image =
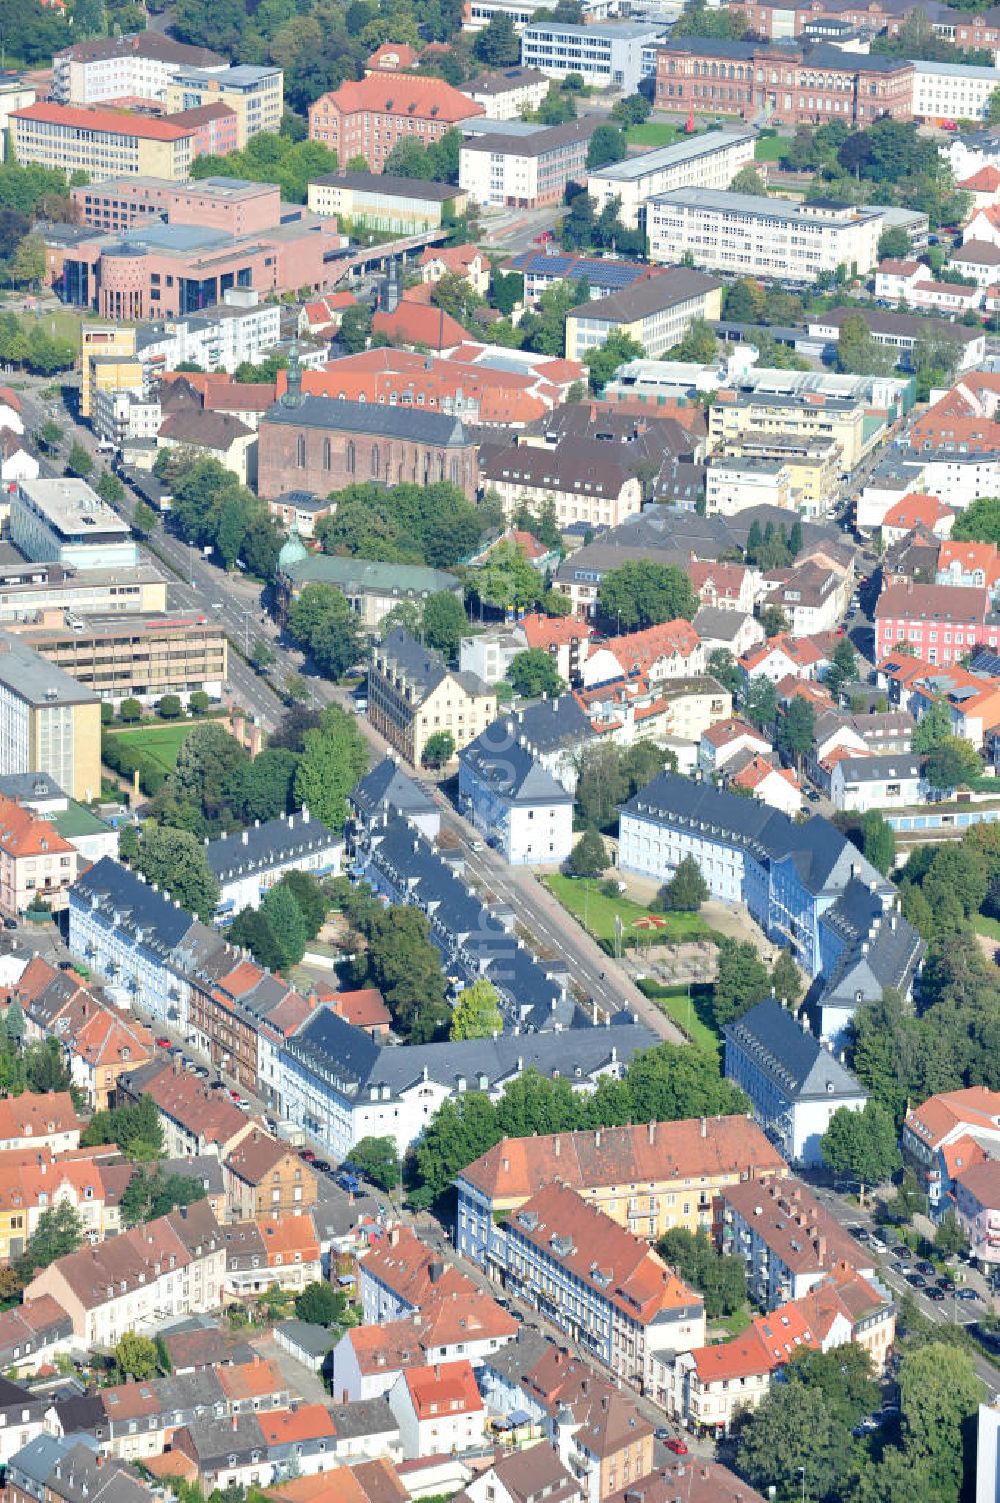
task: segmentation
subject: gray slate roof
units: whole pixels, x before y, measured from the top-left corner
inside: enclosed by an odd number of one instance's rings
[[[856,1098],[865,1094],[855,1077],[774,998],[768,998],[723,1029],[728,1046],[734,1046],[751,1059],[758,1069],[770,1079],[781,1093],[790,1100]]]
[[[162,892],[157,892],[134,873],[110,857],[104,857],[78,878],[71,891],[71,902],[91,905],[105,913],[110,921],[117,916],[123,929],[135,936],[136,942],[145,944],[164,955],[175,950],[195,921],[189,913],[173,904]]]
[[[319,820],[304,810],[300,813],[256,824],[231,837],[224,836],[205,844],[205,854],[208,865],[221,882],[256,871],[266,871],[286,862],[327,850],[339,843],[331,831]]]
[[[579,747],[594,739],[595,734],[589,719],[573,694],[567,693],[557,699],[536,701],[518,710],[514,716],[516,738],[536,755]]]
[[[438,811],[433,800],[420,783],[401,769],[397,761],[390,754],[357,784],[350,795],[350,800],[363,816],[369,819],[382,810],[406,816],[434,814]]]
[[[297,406],[278,401],[262,420],[262,424],[278,423],[401,439],[442,447],[465,447],[473,441],[460,420],[445,414],[424,411],[406,406],[393,406],[338,400],[324,396],[306,395]]]
[[[459,759],[465,769],[495,796],[514,804],[525,806],[572,804],[572,797],[545,768],[541,766],[515,738],[513,721],[497,720],[476,739],[460,752]]]

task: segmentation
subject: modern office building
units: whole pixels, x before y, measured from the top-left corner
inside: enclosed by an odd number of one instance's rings
[[[16,629],[20,638],[44,658],[112,704],[130,696],[150,705],[166,694],[175,694],[185,703],[193,691],[203,691],[220,700],[228,671],[228,646],[224,626],[197,612],[169,611],[156,615],[79,616],[70,611],[45,610],[37,622]]]
[[[913,111],[914,118],[937,124],[945,120],[989,120],[988,106],[991,96],[1000,86],[1000,69],[936,61],[914,60]]]
[[[12,541],[29,559],[59,563],[80,569],[134,569],[139,562],[137,546],[130,527],[85,481],[67,478],[45,479],[20,482],[12,499],[10,525]]]
[[[679,140],[670,145],[642,153],[587,174],[587,191],[594,200],[598,214],[612,198],[620,201],[619,218],[628,228],[636,228],[645,222],[645,207],[648,200],[658,194],[684,187],[708,190],[726,190],[738,172],[754,162],[756,130],[728,125],[723,129]]]
[[[56,103],[85,106],[128,100],[162,103],[166,99],[167,86],[180,70],[191,67],[216,74],[228,68],[227,59],[204,48],[185,45],[151,30],[140,33],[110,37],[94,37],[66,48],[54,55],[51,97]]]
[[[284,106],[282,69],[272,66],[254,66],[243,64],[221,70],[196,67],[182,67],[176,71],[166,89],[166,108],[169,115],[221,103],[233,110],[237,118],[237,145],[241,150],[252,137],[263,132],[277,133],[281,124]]]
[[[651,260],[676,263],[689,254],[697,266],[753,277],[812,284],[820,272],[845,267],[850,275],[864,275],[877,264],[877,245],[884,226],[879,209],[857,208],[832,200],[792,203],[787,200],[682,187],[649,200],[646,219]]]
[[[46,661],[13,634],[0,634],[0,773],[44,772],[72,798],[89,803],[101,790],[100,727],[100,700],[90,689],[78,683],[61,669]]]
[[[587,85],[603,88],[611,87],[628,94],[635,93],[644,74],[644,49],[659,41],[668,28],[662,23],[615,22],[607,24],[562,24],[550,21],[536,21],[525,26],[522,35],[522,66],[542,71],[551,78],[563,78],[569,73],[580,73]]]
[[[56,606],[79,615],[145,612],[163,612],[166,608],[166,581],[150,565],[142,564],[130,571],[68,568],[60,563],[5,564],[0,569],[0,623],[32,621],[46,607]]]

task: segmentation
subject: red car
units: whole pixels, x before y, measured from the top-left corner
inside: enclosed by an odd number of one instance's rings
[[[550,229],[541,232],[535,239],[533,243],[540,245],[551,243],[554,239],[554,232]]]
[[[307,1149],[300,1150],[299,1157],[307,1162],[311,1162],[315,1160],[317,1156],[313,1150],[306,1148]]]
[[[164,1049],[169,1049],[171,1046],[171,1039],[164,1037],[158,1037],[155,1041],[157,1047]]]
[[[685,1442],[679,1438],[675,1437],[671,1437],[665,1441],[665,1445],[668,1450],[675,1454],[684,1455],[688,1454],[688,1448]]]

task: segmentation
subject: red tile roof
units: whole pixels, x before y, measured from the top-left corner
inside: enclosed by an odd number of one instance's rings
[[[883,518],[882,527],[902,528],[908,531],[920,524],[930,527],[945,517],[954,515],[953,509],[948,507],[936,496],[924,493],[909,493],[891,507]]]
[[[16,800],[0,795],[0,849],[14,858],[25,858],[48,854],[74,855],[74,847],[58,833],[51,822],[19,804]]]
[[[550,648],[554,646],[569,645],[577,641],[589,639],[592,629],[589,624],[568,616],[558,618],[532,613],[522,618],[518,624],[527,639],[529,648]],[[515,542],[523,535],[515,533]]]
[[[436,1417],[447,1417],[462,1413],[479,1413],[484,1407],[470,1363],[466,1360],[418,1368],[408,1369],[404,1375],[411,1402],[419,1422]]]
[[[933,1096],[907,1114],[904,1127],[929,1148],[936,1148],[961,1125],[973,1132],[979,1130],[992,1136],[1000,1134],[1000,1093],[983,1086],[975,1086]]]
[[[11,113],[10,119],[20,119],[98,132],[131,135],[145,139],[171,142],[195,134],[199,127],[197,123],[182,125],[171,123],[170,119],[155,118],[106,109],[40,102]]]
[[[328,103],[342,114],[370,113],[454,124],[471,117],[485,114],[484,108],[441,79],[407,74],[390,76],[370,74],[359,82],[345,82],[338,89],[323,96],[310,108],[310,114],[321,111],[323,105]]]
[[[452,316],[435,306],[421,304],[404,298],[394,312],[378,311],[373,318],[373,332],[386,334],[389,338],[408,344],[421,344],[435,350],[452,349],[466,337],[466,330]]]

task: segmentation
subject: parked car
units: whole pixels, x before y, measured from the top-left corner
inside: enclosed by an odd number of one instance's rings
[[[329,1162],[321,1159],[314,1159],[312,1162],[312,1168],[319,1172],[326,1173],[330,1171],[331,1166]]]
[[[906,1275],[906,1282],[916,1289],[921,1290],[927,1288],[927,1281],[923,1276],[917,1273],[910,1273]]]
[[[305,1148],[299,1151],[299,1157],[308,1163],[312,1163],[317,1157],[316,1153],[311,1148]]]
[[[956,1290],[956,1298],[965,1301],[972,1302],[981,1300],[981,1297],[977,1290],[967,1287],[963,1287]]]
[[[913,1257],[912,1251],[906,1243],[900,1242],[894,1246],[893,1251],[899,1260],[908,1261]]]
[[[666,1448],[676,1455],[684,1455],[688,1454],[688,1448],[685,1442],[678,1437],[674,1436],[665,1441]]]
[[[156,1038],[155,1043],[158,1048],[167,1049],[171,1048],[171,1040],[165,1036]]]
[[[926,1292],[926,1297],[935,1302],[941,1302],[945,1300],[946,1296],[945,1291],[936,1286],[930,1286]]]
[[[935,1277],[937,1273],[936,1265],[925,1259],[921,1259],[916,1262],[915,1267],[916,1271],[929,1278]]]

